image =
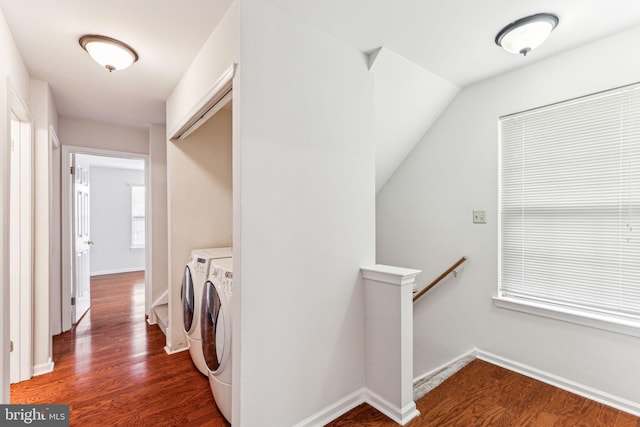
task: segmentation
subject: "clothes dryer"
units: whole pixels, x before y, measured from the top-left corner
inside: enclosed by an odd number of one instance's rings
[[[208,372],[210,386],[216,403],[224,417],[231,423],[232,395],[232,360],[231,344],[232,340],[231,319],[231,307],[233,292],[233,262],[231,258],[213,260],[211,263],[209,277],[204,286],[201,316],[202,349]]]
[[[203,286],[207,279],[211,260],[229,258],[232,256],[232,249],[228,247],[220,248],[196,249],[191,251],[191,255],[185,268],[181,293],[183,317],[183,329],[186,333],[191,357],[194,364],[203,375],[208,375],[208,371],[205,364],[202,352],[200,325],[200,312],[202,297],[201,295]]]

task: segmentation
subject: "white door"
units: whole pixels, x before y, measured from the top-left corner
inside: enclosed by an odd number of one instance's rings
[[[93,243],[90,239],[89,217],[90,212],[89,205],[90,198],[89,185],[89,170],[87,165],[83,164],[81,156],[72,154],[72,166],[73,170],[72,181],[72,229],[75,236],[72,240],[73,248],[73,276],[71,293],[72,299],[72,323],[77,323],[90,307],[90,247]]]

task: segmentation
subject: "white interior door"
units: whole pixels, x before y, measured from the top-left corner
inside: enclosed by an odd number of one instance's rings
[[[90,248],[93,243],[90,239],[90,210],[89,206],[90,198],[89,175],[89,167],[81,161],[83,156],[72,154],[72,191],[73,196],[72,201],[72,229],[74,233],[72,240],[74,257],[73,261],[72,300],[72,323],[77,323],[90,307]]]

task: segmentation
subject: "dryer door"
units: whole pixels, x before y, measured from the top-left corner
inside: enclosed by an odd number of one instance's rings
[[[207,281],[204,288],[201,317],[201,331],[202,347],[205,361],[209,370],[213,373],[225,365],[230,348],[230,336],[227,331],[230,326],[221,298],[215,286],[211,281]]]
[[[182,285],[182,296],[181,294],[183,309],[183,324],[185,332],[189,333],[192,327],[195,307],[194,298],[194,284],[189,266],[187,265],[185,268]]]

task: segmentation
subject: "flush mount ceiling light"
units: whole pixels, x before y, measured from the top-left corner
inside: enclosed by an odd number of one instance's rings
[[[117,70],[121,70],[126,68],[138,60],[138,55],[130,46],[118,40],[109,37],[98,35],[84,35],[79,40],[80,44],[98,64],[104,67],[110,72]]]
[[[541,45],[547,38],[557,25],[559,21],[558,17],[552,14],[544,13],[540,13],[516,20],[505,27],[498,33],[495,39],[495,43],[503,48],[508,52],[525,56],[531,51]]]

